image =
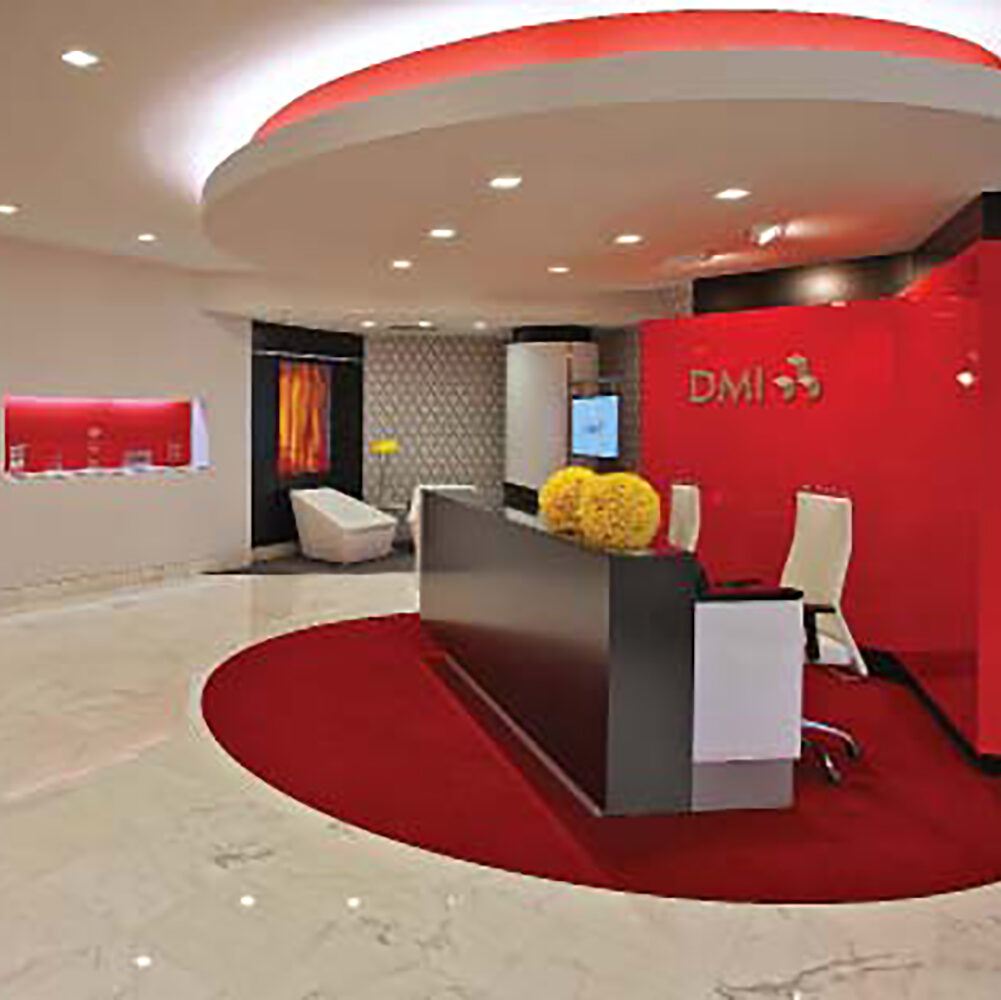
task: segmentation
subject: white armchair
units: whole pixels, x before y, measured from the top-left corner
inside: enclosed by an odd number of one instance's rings
[[[384,557],[390,553],[397,526],[396,519],[361,501],[331,488],[292,490],[290,495],[302,552],[312,558],[339,563],[352,563]]]

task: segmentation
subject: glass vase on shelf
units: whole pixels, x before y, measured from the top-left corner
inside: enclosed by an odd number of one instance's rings
[[[123,464],[125,468],[132,471],[141,470],[147,470],[151,468],[153,464],[153,453],[152,449],[146,448],[138,448],[125,451],[123,457]]]
[[[96,470],[101,468],[101,443],[102,431],[100,427],[92,426],[87,430],[87,446],[86,450],[87,458],[87,468],[90,470]]]
[[[14,474],[22,474],[25,470],[27,463],[27,458],[28,444],[17,444],[10,446],[8,467],[10,472]]]

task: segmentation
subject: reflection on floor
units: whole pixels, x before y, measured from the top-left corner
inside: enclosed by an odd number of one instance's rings
[[[218,576],[0,618],[0,997],[21,1000],[116,998],[120,1000],[580,1000],[994,1000],[1001,985],[1001,887],[912,902],[842,907],[736,906],[674,901],[557,884],[452,861],[364,833],[299,806],[251,777],[216,748],[192,706],[207,671],[238,649],[265,637],[319,622],[414,609],[416,597],[412,573]]]

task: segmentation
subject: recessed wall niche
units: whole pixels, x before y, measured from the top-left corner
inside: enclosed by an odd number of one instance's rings
[[[202,406],[198,399],[74,397],[11,395],[4,398],[4,473],[13,478],[27,478],[114,473],[135,473],[208,467],[209,459],[207,427]]]

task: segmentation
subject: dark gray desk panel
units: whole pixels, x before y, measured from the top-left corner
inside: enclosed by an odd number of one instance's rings
[[[543,531],[511,521],[502,514],[430,491],[423,496],[421,552],[421,613],[424,624],[467,673],[590,800],[603,809],[606,796],[609,670],[609,560],[603,554],[589,551]]]
[[[638,556],[598,552],[463,498],[428,493],[422,513],[421,611],[425,624],[464,671],[601,812],[623,814],[683,811],[691,808],[694,604],[700,567],[689,554]]]

